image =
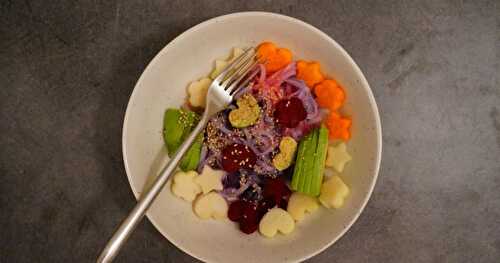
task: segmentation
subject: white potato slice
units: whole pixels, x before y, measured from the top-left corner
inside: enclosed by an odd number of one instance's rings
[[[321,188],[321,192],[319,198],[320,203],[328,208],[335,208],[337,209],[342,207],[344,203],[345,198],[349,195],[350,191],[349,188],[342,180],[339,176],[333,176],[323,183]]]
[[[225,199],[219,194],[215,192],[209,192],[211,193],[201,195],[194,203],[194,211],[196,215],[202,219],[207,219],[211,218],[218,219],[223,219],[227,217],[228,205]]]
[[[174,195],[185,200],[190,202],[194,200],[198,194],[202,191],[201,187],[193,180],[198,177],[197,172],[193,171],[184,172],[180,171],[174,175],[172,184],[171,189]]]
[[[212,81],[211,79],[207,78],[203,78],[199,80],[191,82],[188,88],[189,103],[193,106],[196,107],[200,107],[204,108],[206,103],[206,98],[208,90],[209,87]]]
[[[342,142],[336,146],[332,146],[328,147],[327,158],[325,164],[325,165],[329,167],[333,167],[336,171],[340,173],[342,172],[344,168],[346,163],[352,160],[352,158],[349,154],[346,149],[346,144]]]
[[[194,182],[198,184],[201,188],[204,194],[208,193],[213,190],[222,190],[223,188],[222,182],[222,178],[225,173],[224,171],[220,170],[215,170],[210,167],[211,166],[205,165],[203,168],[202,172],[199,176],[194,179]]]
[[[229,58],[227,59],[219,59],[215,61],[215,66],[211,73],[210,72],[210,77],[211,79],[215,79],[223,70],[227,65],[233,61],[242,54],[244,53],[244,50],[240,48],[233,48],[232,52]]]
[[[299,192],[294,192],[290,197],[287,208],[288,213],[291,215],[294,220],[299,221],[303,220],[306,212],[311,213],[317,210],[319,206],[318,202],[316,198]]]
[[[295,222],[291,215],[286,211],[280,208],[273,208],[267,212],[261,220],[259,224],[259,232],[263,235],[267,237],[273,237],[279,232],[286,235],[290,233],[294,230],[295,226]]]

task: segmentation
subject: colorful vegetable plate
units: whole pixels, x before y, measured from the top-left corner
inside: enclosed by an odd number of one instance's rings
[[[257,68],[250,88],[237,95],[238,101],[211,121],[211,125],[192,147],[179,166],[179,171],[170,181],[149,210],[147,216],[152,223],[169,241],[188,254],[206,262],[297,262],[311,257],[325,249],[341,237],[358,218],[369,199],[377,179],[381,155],[381,127],[377,106],[370,88],[362,72],[344,49],[328,36],[317,29],[299,20],[278,14],[258,12],[247,12],[227,15],[211,19],[188,30],[169,43],[150,63],[138,81],[128,104],[123,127],[123,156],[129,182],[136,198],[147,188],[197,121],[196,111],[202,111],[204,94],[210,81],[228,62],[242,52],[240,48],[256,47],[258,55],[267,62]]]

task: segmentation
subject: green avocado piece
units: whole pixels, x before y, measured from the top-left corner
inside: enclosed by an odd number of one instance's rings
[[[322,125],[318,132],[318,141],[317,146],[314,163],[313,174],[313,178],[311,186],[310,192],[313,196],[317,196],[320,194],[320,190],[323,179],[324,174],[324,170],[327,152],[328,144],[328,129]]]
[[[164,116],[164,124],[163,135],[164,141],[166,145],[169,156],[175,153],[180,144],[184,131],[184,127],[181,125],[179,125],[179,120],[181,115],[181,111],[177,109],[167,109]]]
[[[180,112],[181,110],[180,122],[182,123],[184,130],[183,137],[182,141],[184,141],[189,135],[194,128],[198,123],[200,119],[199,115],[196,113],[192,111],[186,110],[182,110],[181,108]]]
[[[199,116],[194,112],[181,109],[167,109],[164,118],[164,128],[163,135],[169,156],[172,156],[183,142],[189,135],[199,120]],[[187,171],[195,169],[199,161],[203,139],[203,134],[200,134],[181,161],[179,166],[182,170]]]
[[[181,162],[179,166],[183,171],[187,171],[194,170],[196,169],[200,160],[200,157],[203,140],[203,136],[201,133],[197,138],[181,161]]]

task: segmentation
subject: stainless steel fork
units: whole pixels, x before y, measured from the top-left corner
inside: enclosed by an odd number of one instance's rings
[[[166,166],[161,172],[147,192],[144,193],[134,208],[122,223],[104,248],[96,262],[111,262],[118,253],[120,249],[141,220],[150,206],[162,189],[184,155],[195,140],[199,133],[203,131],[209,119],[216,113],[224,109],[233,99],[233,95],[242,87],[247,85],[253,74],[249,74],[258,62],[254,48],[249,48],[225,68],[212,82],[208,90],[205,110],[200,121],[189,136],[182,144]]]

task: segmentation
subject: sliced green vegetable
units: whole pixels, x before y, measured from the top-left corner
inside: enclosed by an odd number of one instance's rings
[[[177,109],[167,109],[164,116],[164,125],[163,136],[169,155],[173,154],[180,144],[184,131],[184,127],[178,124],[181,115],[181,111]]]
[[[306,151],[306,155],[303,173],[302,176],[304,178],[303,182],[301,186],[299,186],[300,192],[307,193],[311,193],[310,190],[314,174],[313,171],[316,152],[317,145],[318,141],[318,131],[319,130],[315,129],[311,132],[312,136],[311,141],[308,145],[308,147]]]
[[[304,164],[303,160],[305,153],[307,141],[307,137],[306,135],[299,143],[294,170],[292,179],[291,186],[293,190],[298,191],[298,189],[300,178],[302,173],[302,169]]]
[[[294,169],[294,173],[292,179],[292,189],[296,191],[299,191],[299,187],[303,184],[304,178],[304,168],[306,161],[306,152],[312,140],[313,134],[312,132],[307,135],[303,137],[299,144],[299,148],[297,153],[295,165]]]
[[[169,109],[165,112],[164,121],[164,128],[163,135],[169,156],[172,156],[177,150],[182,143],[189,135],[199,120],[199,116],[194,112],[181,109]],[[199,161],[203,137],[201,134],[190,148],[181,161],[179,166],[182,170],[187,171],[195,169]]]
[[[195,141],[181,161],[179,165],[179,166],[183,171],[187,171],[194,170],[196,169],[200,160],[201,147],[202,147],[203,140],[203,136],[201,133],[196,139]]]
[[[321,185],[323,176],[324,166],[326,158],[326,151],[328,144],[328,130],[323,127],[315,129],[311,132],[300,141],[294,172],[291,185],[293,190],[298,191],[313,196],[319,195]]]
[[[308,149],[309,149],[313,139],[313,135],[311,132],[311,136],[307,136],[304,141],[304,152],[302,158],[301,157],[302,163],[301,168],[299,172],[298,183],[298,191],[302,191],[302,188],[304,184],[305,178],[306,176],[305,171],[307,160]]]
[[[318,130],[318,143],[315,158],[313,172],[314,175],[313,178],[310,191],[312,195],[316,196],[320,194],[320,190],[323,179],[328,145],[328,129],[323,126]]]

